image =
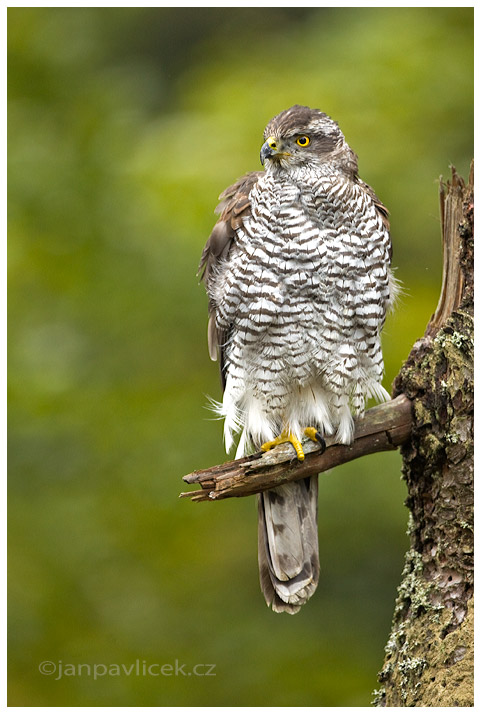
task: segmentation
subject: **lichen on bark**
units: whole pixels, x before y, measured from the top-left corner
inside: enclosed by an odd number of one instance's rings
[[[375,692],[374,706],[473,706],[473,186],[473,173],[467,187],[459,176],[453,171],[452,180],[444,187],[442,225],[457,235],[444,238],[444,251],[450,250],[452,264],[443,268],[452,271],[452,287],[444,280],[443,296],[423,338],[416,343],[394,384],[394,396],[403,393],[413,401],[413,427],[410,440],[401,448],[403,463],[402,473],[408,487],[410,549],[407,553],[383,667],[378,677],[382,687]],[[455,301],[449,312],[446,306]]]

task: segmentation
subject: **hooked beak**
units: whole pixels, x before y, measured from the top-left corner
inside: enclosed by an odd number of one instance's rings
[[[260,155],[260,160],[262,165],[264,165],[266,159],[272,157],[278,153],[278,143],[274,137],[269,137],[264,143],[261,148]]]

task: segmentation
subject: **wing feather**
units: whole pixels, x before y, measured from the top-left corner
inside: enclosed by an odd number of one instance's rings
[[[356,181],[363,189],[373,201],[375,208],[379,214],[386,230],[390,235],[390,230],[389,211],[376,194],[372,187],[362,180],[357,175]],[[393,252],[391,240],[390,239],[389,250],[389,258],[391,262]]]
[[[372,200],[377,211],[380,215],[382,219],[383,223],[385,227],[388,232],[390,231],[389,212],[386,207],[378,197],[372,187],[358,177],[356,177],[356,182],[368,195]]]
[[[217,304],[214,296],[217,276],[223,261],[227,260],[235,242],[237,230],[251,211],[250,191],[264,172],[250,172],[241,178],[234,184],[226,189],[220,196],[220,202],[216,209],[216,213],[220,214],[220,218],[215,225],[202,253],[198,273],[205,285],[209,298],[208,344],[209,354],[212,360],[219,358],[222,383],[224,388],[224,371],[225,366],[224,347],[229,337],[230,328],[220,328],[217,319]]]

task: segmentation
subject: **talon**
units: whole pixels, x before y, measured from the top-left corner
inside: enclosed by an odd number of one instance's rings
[[[326,442],[324,438],[321,434],[321,433],[317,431],[316,434],[316,438],[320,445],[320,454],[324,453],[326,449]]]
[[[278,437],[261,445],[261,451],[267,451],[282,443],[291,443],[296,451],[297,458],[300,462],[304,461],[305,457],[301,443],[294,434],[283,431]]]
[[[304,434],[311,440],[320,444],[320,453],[322,454],[326,449],[326,443],[324,438],[320,432],[316,428],[312,427],[309,427],[304,430]]]

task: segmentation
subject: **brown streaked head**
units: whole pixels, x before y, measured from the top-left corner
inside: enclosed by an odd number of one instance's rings
[[[337,123],[326,114],[317,109],[312,109],[306,106],[295,105],[275,116],[268,124],[264,132],[265,141],[261,149],[260,156],[262,165],[267,159],[276,164],[286,167],[313,162],[319,163],[334,160],[351,171],[356,171],[356,157],[347,145],[343,134],[339,128]]]

